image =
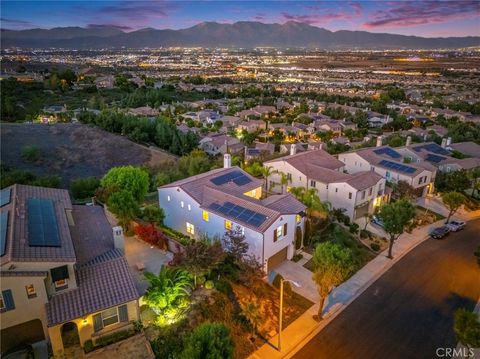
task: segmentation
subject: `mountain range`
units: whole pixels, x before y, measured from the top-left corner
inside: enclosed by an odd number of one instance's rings
[[[266,24],[258,22],[243,21],[230,24],[222,24],[214,22],[204,22],[189,28],[177,30],[147,28],[129,32],[124,32],[114,27],[101,27],[91,28],[69,27],[46,29],[12,30],[1,29],[1,48],[15,47],[28,48],[53,48],[81,49],[116,48],[151,48],[177,46],[192,47],[230,47],[241,48],[266,47],[277,47],[281,48],[296,47],[327,49],[407,49],[459,48],[480,46],[480,37],[476,36],[463,37],[429,38],[382,33],[372,33],[364,31],[352,31],[342,30],[333,32],[326,29],[292,21],[282,24]]]

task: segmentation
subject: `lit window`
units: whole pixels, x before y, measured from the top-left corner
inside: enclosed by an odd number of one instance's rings
[[[167,197],[167,201],[170,202],[171,201],[171,197],[168,195]]]
[[[202,217],[204,221],[208,222],[209,220],[209,212],[205,211],[202,211]]]
[[[103,311],[101,314],[104,328],[105,327],[119,322],[119,319],[117,307],[116,307]]]
[[[187,205],[188,211],[191,211],[191,205],[189,204]]]
[[[296,217],[296,221],[298,224],[301,220],[301,216],[297,214]]]
[[[62,289],[67,286],[67,279],[62,279],[58,280],[54,282],[56,290],[57,289]]]
[[[232,222],[228,220],[225,220],[224,223],[225,229],[230,230],[232,229]]]
[[[181,204],[181,208],[184,208],[184,201],[181,201],[180,204]]]
[[[186,222],[187,233],[192,234],[190,235],[194,235],[195,233],[194,225],[188,222]]]
[[[283,225],[278,227],[277,227],[276,231],[277,237],[278,238],[282,237],[283,233]]]
[[[31,284],[25,287],[26,289],[28,299],[37,297],[37,295],[33,284]]]

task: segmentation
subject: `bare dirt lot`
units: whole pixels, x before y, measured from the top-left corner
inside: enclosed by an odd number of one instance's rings
[[[4,123],[0,124],[1,132],[1,164],[32,172],[37,175],[57,175],[61,177],[63,187],[68,187],[71,181],[77,178],[93,176],[99,177],[105,174],[111,167],[126,165],[136,165],[157,166],[163,162],[175,160],[175,156],[157,149],[151,149],[137,144],[121,136],[114,135],[94,127],[81,124],[56,124],[52,125],[36,124],[11,124]],[[27,162],[22,159],[22,149],[26,146],[37,146],[40,152],[40,158],[35,162]]]

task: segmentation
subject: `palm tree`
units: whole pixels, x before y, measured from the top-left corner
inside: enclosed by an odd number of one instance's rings
[[[248,302],[246,303],[240,303],[241,309],[242,309],[242,313],[248,321],[252,326],[253,332],[252,334],[254,334],[260,324],[262,323],[263,319],[258,305],[252,302]]]
[[[276,171],[280,176],[280,181],[282,192],[281,192],[283,195],[285,186],[287,186],[290,182],[291,181],[289,176],[286,174],[280,171]]]
[[[263,178],[264,176],[265,182],[265,192],[268,192],[269,188],[268,184],[268,180],[272,173],[273,167],[271,166],[264,166],[261,171]]]

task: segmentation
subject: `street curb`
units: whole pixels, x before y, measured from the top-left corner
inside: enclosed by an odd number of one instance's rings
[[[346,303],[331,309],[335,309],[331,313],[327,311],[327,317],[320,322],[318,326],[308,332],[304,338],[298,342],[295,346],[278,357],[288,359],[292,357],[307,343],[316,335],[321,332],[324,328],[355,300],[368,288],[390,269],[406,255],[419,245],[431,237],[427,234],[421,239],[414,243],[405,251],[396,256],[367,282],[358,289],[357,291]],[[477,214],[466,220],[466,222],[480,218]],[[378,255],[380,256],[386,256],[388,249],[387,249]],[[260,358],[255,352],[249,358]],[[443,222],[443,220],[439,220],[431,225],[437,225]],[[319,304],[316,304],[309,308],[307,312]]]

